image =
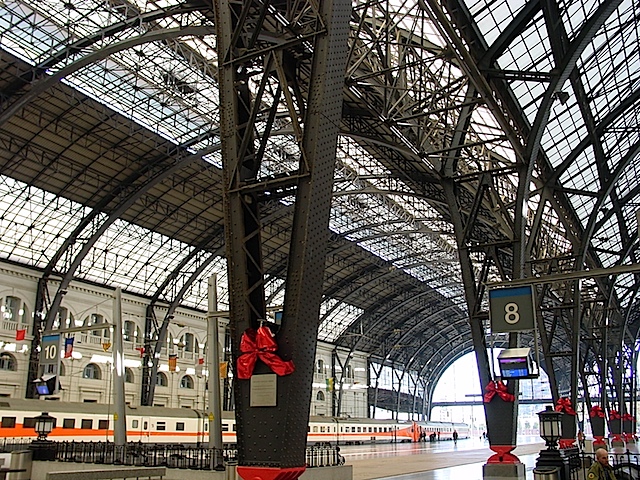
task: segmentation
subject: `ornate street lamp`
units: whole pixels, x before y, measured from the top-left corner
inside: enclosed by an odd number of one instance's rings
[[[546,406],[545,410],[538,413],[540,428],[540,436],[544,439],[549,450],[556,449],[558,440],[562,437],[562,425],[561,421],[563,413],[554,410],[551,406]]]
[[[56,419],[48,414],[48,412],[43,412],[42,414],[34,418],[35,422],[34,428],[38,436],[38,441],[46,441],[48,435],[53,429],[55,425]]]

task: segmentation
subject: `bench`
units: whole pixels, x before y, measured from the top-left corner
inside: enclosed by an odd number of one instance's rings
[[[162,479],[166,474],[166,467],[150,467],[148,468],[121,468],[109,470],[86,470],[70,471],[50,472],[46,474],[46,480],[102,480],[121,479],[134,478],[138,479],[142,478],[147,479],[154,478],[158,478]]]

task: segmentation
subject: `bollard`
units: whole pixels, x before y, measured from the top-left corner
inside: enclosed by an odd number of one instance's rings
[[[18,450],[11,453],[9,469],[14,470],[25,470],[20,472],[12,472],[8,473],[7,480],[30,480],[32,468],[32,450]]]

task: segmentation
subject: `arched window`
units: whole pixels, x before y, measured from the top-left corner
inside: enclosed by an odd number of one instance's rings
[[[83,373],[83,378],[87,379],[91,379],[100,380],[101,378],[101,371],[99,366],[95,364],[91,363],[84,368]]]
[[[60,365],[59,376],[65,376],[66,374],[66,369],[64,363],[60,362]]]
[[[156,386],[160,386],[164,387],[168,386],[168,379],[166,375],[162,372],[158,372],[157,374],[156,381]]]
[[[324,374],[324,362],[322,359],[318,359],[317,362],[317,368],[316,372],[321,375]]]
[[[351,365],[347,365],[346,368],[345,373],[345,377],[348,379],[353,379],[354,377],[354,373],[353,368]]]
[[[194,388],[194,384],[193,380],[190,376],[186,375],[184,376],[183,376],[181,380],[180,385],[181,388],[192,389]]]
[[[184,334],[180,341],[183,345],[184,351],[189,352],[194,352],[194,343],[195,345],[194,339],[194,335],[191,333],[188,333]]]
[[[316,399],[317,401],[324,402],[325,400],[325,396],[324,392],[320,391],[318,391],[316,395]]]
[[[131,321],[132,320],[128,320],[124,322],[123,336],[123,340],[126,341],[133,342],[135,338],[136,331],[136,327],[135,322]]]
[[[3,320],[16,323],[16,325],[22,325],[20,326],[28,325],[29,321],[29,317],[28,310],[25,303],[20,298],[13,296],[8,296],[3,299],[0,309]]]
[[[101,314],[93,313],[83,321],[83,325],[88,326],[99,325],[105,323],[105,319]],[[105,328],[101,329],[91,330],[91,335],[95,337],[99,337],[105,339],[110,339],[110,333],[109,328]]]
[[[14,356],[8,353],[2,353],[0,356],[0,370],[11,371],[17,371],[17,362]]]
[[[61,328],[69,328],[76,327],[75,320],[73,315],[67,308],[63,307],[59,307],[57,317],[54,322],[54,329]]]
[[[130,368],[126,367],[125,368],[125,383],[135,383],[134,380],[134,376],[133,372]]]

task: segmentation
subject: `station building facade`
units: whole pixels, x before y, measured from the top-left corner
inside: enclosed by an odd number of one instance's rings
[[[114,295],[113,290],[93,284],[75,281],[70,286],[60,309],[59,324],[69,327],[96,326],[91,330],[73,333],[73,350],[70,357],[61,359],[59,382],[62,389],[52,398],[60,401],[112,403],[112,324]],[[153,405],[164,407],[206,409],[206,312],[178,307],[169,326],[166,345],[162,349]],[[35,299],[40,272],[22,266],[0,262],[0,397],[25,398],[26,386],[31,341]],[[339,401],[341,416],[367,417],[368,359],[365,353],[343,351],[328,343],[318,342],[310,411],[311,415],[333,415]],[[132,406],[140,405],[141,392],[145,313],[149,302],[146,298],[122,292],[123,339],[125,358],[125,401]],[[229,361],[231,349],[227,318],[220,318],[219,337],[222,344],[220,362]],[[233,409],[232,390],[232,369],[227,369],[226,388],[222,388],[223,404],[227,409]],[[175,370],[169,367],[169,355],[177,356]],[[156,307],[156,311],[161,315],[163,307]]]

